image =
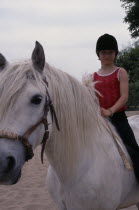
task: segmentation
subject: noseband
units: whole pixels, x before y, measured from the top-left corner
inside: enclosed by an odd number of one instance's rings
[[[36,130],[39,125],[42,124],[44,125],[45,131],[41,144],[42,144],[41,155],[41,160],[43,164],[43,156],[46,143],[46,142],[49,137],[49,133],[48,126],[49,126],[48,122],[47,117],[49,111],[49,109],[51,114],[52,120],[54,119],[57,129],[60,130],[57,118],[53,104],[47,89],[46,87],[46,93],[48,98],[49,99],[45,101],[44,112],[44,113],[41,119],[35,124],[28,129],[27,130],[22,136],[15,133],[3,130],[0,131],[0,138],[5,138],[13,140],[18,140],[25,146],[26,150],[26,161],[31,160],[34,155],[32,147],[32,145],[30,144],[28,139],[31,134],[32,134],[34,130]],[[43,80],[46,85],[48,86],[48,84],[46,80]]]

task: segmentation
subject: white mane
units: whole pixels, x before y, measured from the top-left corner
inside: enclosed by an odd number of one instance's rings
[[[100,130],[100,122],[105,120],[100,116],[100,109],[98,105],[93,86],[90,90],[74,78],[66,73],[58,70],[47,65],[46,74],[49,79],[48,81],[51,85],[52,90],[54,107],[55,107],[60,127],[60,133],[56,128],[52,134],[51,138],[54,142],[55,150],[53,154],[57,154],[56,155],[55,159],[59,159],[62,160],[62,158],[67,159],[68,163],[74,161],[74,163],[76,159],[75,155],[81,153],[82,148],[88,148],[88,147],[93,149],[93,142],[90,141],[90,136],[94,135],[94,141],[99,136]],[[64,148],[66,144],[66,149]],[[50,139],[50,143],[52,142]],[[59,162],[56,163],[59,164]]]

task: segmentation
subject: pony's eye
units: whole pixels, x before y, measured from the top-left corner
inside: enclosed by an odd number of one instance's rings
[[[42,96],[40,95],[36,95],[32,97],[31,102],[32,104],[36,104],[36,105],[40,104],[42,100]]]

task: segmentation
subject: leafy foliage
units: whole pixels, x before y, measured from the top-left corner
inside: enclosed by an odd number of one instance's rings
[[[139,110],[139,80],[134,83],[130,83],[129,86],[129,99],[127,105],[127,109],[130,110]]]
[[[124,19],[125,22],[129,24],[129,28],[128,28],[131,33],[131,36],[134,38],[139,37],[139,0],[120,0],[122,3],[122,7],[125,8],[126,13],[126,17]]]
[[[122,67],[126,69],[129,75],[129,99],[127,105],[127,109],[130,110],[139,110],[139,40],[134,43],[134,44],[127,47],[119,52],[118,57],[117,55],[116,65]]]
[[[137,82],[135,81],[139,80],[139,40],[137,41],[133,44],[134,45],[129,46],[126,48],[120,51],[117,57],[116,61],[116,65],[119,66],[120,66],[126,69],[129,75],[129,82]]]

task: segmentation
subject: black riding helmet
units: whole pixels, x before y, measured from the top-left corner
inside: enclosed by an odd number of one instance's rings
[[[96,53],[98,56],[99,58],[99,52],[102,50],[114,50],[116,53],[116,57],[118,53],[118,46],[117,41],[114,36],[107,34],[103,34],[105,35],[100,36],[97,41],[96,46]]]

